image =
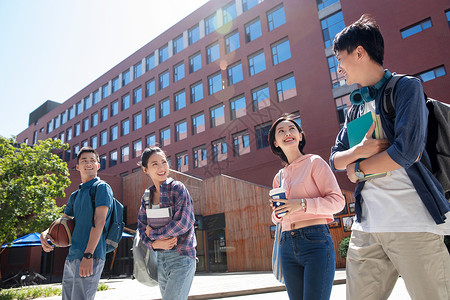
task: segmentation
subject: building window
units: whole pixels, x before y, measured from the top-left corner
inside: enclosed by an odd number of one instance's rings
[[[86,111],[89,107],[90,109],[91,104],[91,100],[89,95],[88,97],[84,98],[83,102],[84,104],[84,111]]]
[[[58,116],[53,119],[54,125],[54,129],[57,129],[58,128],[60,124],[59,125],[60,121],[59,116]]]
[[[122,87],[128,84],[129,82],[130,84],[130,71],[129,69],[125,71],[122,74]]]
[[[196,24],[196,25],[189,29],[188,32],[188,41],[189,45],[191,45],[196,42],[200,39],[200,29],[198,24]]]
[[[74,111],[73,107],[69,107],[71,108],[68,108],[67,117],[68,117],[68,121],[74,118]]]
[[[114,126],[110,127],[110,141],[113,141],[117,139],[118,137],[118,126],[116,125],[112,125]]]
[[[70,161],[71,157],[71,149],[67,149],[65,152],[65,160],[66,162]]]
[[[97,90],[93,92],[92,95],[92,105],[93,105],[97,104],[100,100],[99,95],[99,90]]]
[[[185,107],[186,105],[186,95],[184,90],[182,90],[174,95],[175,103],[175,109],[176,111]]]
[[[159,64],[160,64],[165,61],[169,58],[168,43],[160,48],[159,49]]]
[[[121,163],[128,161],[130,157],[129,156],[129,146],[127,145],[122,147],[121,148]]]
[[[148,97],[154,94],[155,94],[155,81],[156,80],[152,79],[146,83],[146,97]]]
[[[97,140],[98,142],[97,137],[98,136],[92,136],[90,140],[91,147],[94,149],[97,149],[98,145]]]
[[[351,106],[350,98],[350,94],[348,94],[341,97],[335,99],[335,102],[337,110],[338,120],[341,128],[344,126],[348,108]]]
[[[176,82],[185,77],[185,69],[184,62],[182,62],[177,65],[174,66],[174,75],[173,73],[174,78],[174,82]]]
[[[83,142],[82,140],[81,147],[88,147],[89,145],[88,141],[87,140],[84,140]]]
[[[101,109],[100,119],[101,117],[100,121],[103,122],[107,120],[108,118],[108,107],[106,106]]]
[[[100,133],[100,146],[103,146],[107,144],[107,131],[105,130],[101,132]]]
[[[119,107],[118,100],[116,100],[111,103],[111,117],[117,115],[119,110]]]
[[[47,133],[51,133],[53,130],[53,120],[52,120],[48,122],[47,125]]]
[[[442,76],[446,75],[446,71],[444,67],[445,66],[441,66],[431,70],[417,74],[416,76],[420,78],[422,81],[423,82],[429,81]]]
[[[142,88],[140,87],[135,89],[134,88],[133,95],[133,104],[140,103],[138,102],[142,101]]]
[[[136,64],[133,67],[133,78],[136,79],[142,75],[142,62],[140,62]]]
[[[184,120],[179,122],[175,125],[176,132],[175,139],[177,141],[178,141],[182,140],[186,138],[187,138],[187,124],[186,120]]]
[[[129,122],[130,124],[129,119],[126,119],[121,122],[121,136],[124,136],[128,134],[130,129]]]
[[[243,11],[245,12],[258,4],[264,1],[262,0],[243,0]]]
[[[223,24],[225,24],[231,21],[237,17],[237,14],[236,5],[235,1],[232,1],[232,2],[228,4],[222,8],[223,12]]]
[[[240,47],[239,36],[239,32],[236,30],[225,37],[226,54],[227,53],[229,53],[239,48]]]
[[[133,144],[133,158],[140,157],[142,153],[142,141],[140,140],[136,141],[134,141]]]
[[[223,138],[212,142],[213,160],[215,162],[217,162],[222,161],[227,159],[227,145],[225,141],[225,138]]]
[[[187,152],[183,152],[176,155],[177,169],[177,171],[182,172],[184,172],[188,171],[188,156]]]
[[[169,71],[167,70],[159,75],[159,90],[161,90],[169,86]]]
[[[333,55],[327,58],[332,86],[334,88],[345,85],[346,84],[345,77],[344,75],[339,73],[338,70],[338,62],[335,56]]]
[[[200,69],[201,67],[201,53],[199,52],[189,58],[189,72],[192,73]]]
[[[340,0],[316,0],[317,5],[317,9],[320,10],[324,9],[324,8],[329,6],[334,3],[338,2]]]
[[[248,57],[249,66],[249,70],[250,76],[252,76],[265,70],[266,68],[264,53],[263,51],[260,51]]]
[[[220,71],[212,75],[208,76],[208,83],[209,91],[209,95],[211,95],[223,89],[222,82],[221,73]]]
[[[110,158],[109,167],[113,167],[113,166],[117,165],[117,160],[118,156],[117,154],[117,150],[113,150],[115,151],[110,152]]]
[[[267,85],[265,85],[252,90],[253,111],[257,111],[269,106],[270,106],[270,98],[269,89]]]
[[[85,132],[89,130],[89,118],[85,118],[87,119],[83,119],[83,132]]]
[[[269,32],[280,26],[286,23],[286,19],[285,14],[284,7],[285,6],[281,5],[273,9],[267,13],[267,19],[269,28]]]
[[[61,143],[65,143],[65,132],[61,132],[59,136],[59,138],[61,141]],[[25,143],[28,144],[28,143],[29,142]]]
[[[138,113],[133,116],[133,131],[140,129],[142,126],[142,113]]]
[[[102,155],[101,157],[100,155],[100,167],[99,171],[106,169],[106,162],[107,160],[106,155]]]
[[[81,101],[79,103],[78,101],[75,105],[76,112],[75,110],[76,115],[80,115],[81,114],[83,110],[82,111],[83,107]]]
[[[98,112],[96,112],[92,114],[91,117],[91,127],[94,127],[98,125]]]
[[[215,43],[211,45],[206,48],[207,58],[207,64],[211,63],[211,62],[215,61],[220,58],[220,51],[218,42],[215,42]]]
[[[119,77],[114,77],[116,78],[112,79],[111,83],[112,83],[111,89],[111,93],[112,93],[116,92],[119,88]]]
[[[109,85],[108,83],[104,85],[103,85],[101,89],[101,93],[102,99],[107,98],[105,97],[109,96]]]
[[[257,145],[257,149],[261,149],[269,146],[268,137],[269,131],[271,127],[271,122],[269,122],[256,126],[255,128],[255,132]]]
[[[183,36],[184,35],[181,35],[173,39],[173,55],[177,54],[178,53],[184,49]]]
[[[78,153],[80,149],[79,145],[77,143],[75,146],[74,144],[73,151],[73,157],[74,159],[77,158]]]
[[[252,41],[256,39],[262,35],[261,26],[259,17],[245,25],[246,39],[246,41],[247,43]]]
[[[121,110],[123,111],[129,108],[130,106],[130,96],[131,95],[127,94],[122,97],[121,106]]]
[[[66,132],[67,134],[66,133],[67,137],[67,141],[70,141],[72,138],[73,130],[72,132],[72,127],[68,128]],[[36,143],[35,141],[34,143]]]
[[[148,147],[155,146],[156,144],[156,135],[153,133],[149,135],[146,138],[146,147]]]
[[[345,26],[342,11],[340,11],[322,20],[321,21],[322,32],[325,46],[325,48],[332,46],[335,35],[341,31]]]
[[[154,105],[152,106],[147,108],[146,111],[146,124],[149,124],[155,121],[156,116],[155,111],[155,107]]]
[[[75,137],[80,135],[81,133],[81,125],[80,123],[76,123],[74,126],[74,135]]]
[[[202,112],[192,117],[192,134],[194,135],[202,132],[205,131],[205,122],[204,113]]]
[[[194,168],[199,168],[207,165],[207,155],[206,146],[202,145],[193,149],[194,164]]]
[[[154,68],[155,66],[155,58],[153,52],[151,55],[147,56],[145,60],[146,64],[146,72],[147,72]]]
[[[210,109],[210,124],[211,128],[221,125],[225,123],[225,119],[224,104],[221,104]]]
[[[242,95],[230,100],[231,118],[233,120],[246,115],[246,106],[245,97],[246,96]]]
[[[250,152],[249,138],[248,131],[246,130],[244,131],[239,133],[233,134],[233,150],[234,156],[240,156],[242,155]]]
[[[168,97],[167,99],[161,100],[160,103],[160,112],[159,117],[161,118],[166,116],[170,114],[170,100]]]
[[[191,86],[191,103],[194,103],[202,99],[203,99],[203,85],[201,81],[196,83]]]
[[[230,86],[234,84],[243,80],[243,73],[242,66],[241,62],[238,63],[233,65],[227,68],[228,80],[228,85]]]
[[[424,30],[432,27],[432,23],[430,18],[429,18],[420,22],[401,30],[400,30],[402,38],[404,39],[408,37],[418,33]]]
[[[168,128],[161,129],[160,132],[160,143],[161,147],[167,146],[170,145],[170,127],[166,127]]]
[[[449,28],[450,26],[450,10],[449,10],[445,12],[448,23]]]
[[[284,77],[276,80],[278,102],[281,102],[291,98],[297,96],[296,86],[295,82],[295,78],[293,74],[291,74]]]
[[[205,34],[207,35],[213,32],[217,29],[217,17],[216,13],[215,13],[205,18]]]
[[[271,46],[272,51],[273,65],[276,65],[286,60],[291,58],[291,54],[289,40],[286,38],[276,43]]]

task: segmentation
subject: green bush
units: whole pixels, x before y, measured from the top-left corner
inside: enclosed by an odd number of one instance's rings
[[[343,258],[346,258],[347,256],[348,247],[349,247],[350,236],[347,236],[342,239],[339,245],[338,251]]]
[[[0,289],[0,300],[13,300],[17,299],[18,300],[33,299],[37,298],[46,297],[57,296],[62,294],[61,287],[24,287],[22,288],[4,289]],[[97,291],[101,291],[108,290],[109,286],[103,283],[100,283],[98,286]]]

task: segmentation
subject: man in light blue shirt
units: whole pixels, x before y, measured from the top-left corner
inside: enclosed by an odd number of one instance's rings
[[[62,285],[62,299],[82,300],[87,299],[94,299],[97,288],[104,265],[106,256],[106,249],[105,238],[103,229],[109,225],[111,215],[110,211],[113,202],[113,193],[111,188],[107,183],[103,182],[98,184],[95,195],[95,210],[90,195],[90,190],[92,186],[96,181],[101,180],[96,176],[100,166],[98,153],[92,148],[88,147],[84,147],[78,152],[76,169],[80,172],[81,182],[79,189],[72,194],[69,199],[62,217],[70,218],[74,218],[75,222],[75,227],[72,234],[71,245],[65,264],[64,269]],[[53,240],[49,234],[48,229],[41,233],[41,243],[44,251],[49,252],[53,250],[53,246],[46,243],[47,239]]]

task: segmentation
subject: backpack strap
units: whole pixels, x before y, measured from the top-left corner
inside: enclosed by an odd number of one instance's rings
[[[388,118],[394,123],[395,123],[395,117],[396,115],[395,110],[394,95],[396,87],[397,82],[402,78],[408,75],[404,74],[393,74],[393,75],[385,87],[383,92],[382,107],[382,108],[385,112]]]
[[[144,203],[146,209],[150,208],[150,193],[151,193],[149,188],[147,189],[146,189],[143,196],[144,198]]]
[[[95,227],[94,219],[95,211],[95,200],[97,187],[101,182],[105,182],[102,180],[96,180],[98,181],[94,182],[89,191],[89,192],[91,199],[93,209],[92,222],[93,227]]]

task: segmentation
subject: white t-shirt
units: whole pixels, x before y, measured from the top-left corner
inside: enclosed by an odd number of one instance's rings
[[[390,172],[389,176],[374,179],[366,181],[365,185],[361,192],[363,198],[362,205],[362,214],[361,223],[354,222],[352,229],[367,232],[428,232],[443,235],[450,235],[450,213],[446,214],[447,218],[447,222],[437,225],[431,216],[420,198],[404,168],[401,168]],[[371,111],[375,111],[375,100],[365,104],[365,112]]]

